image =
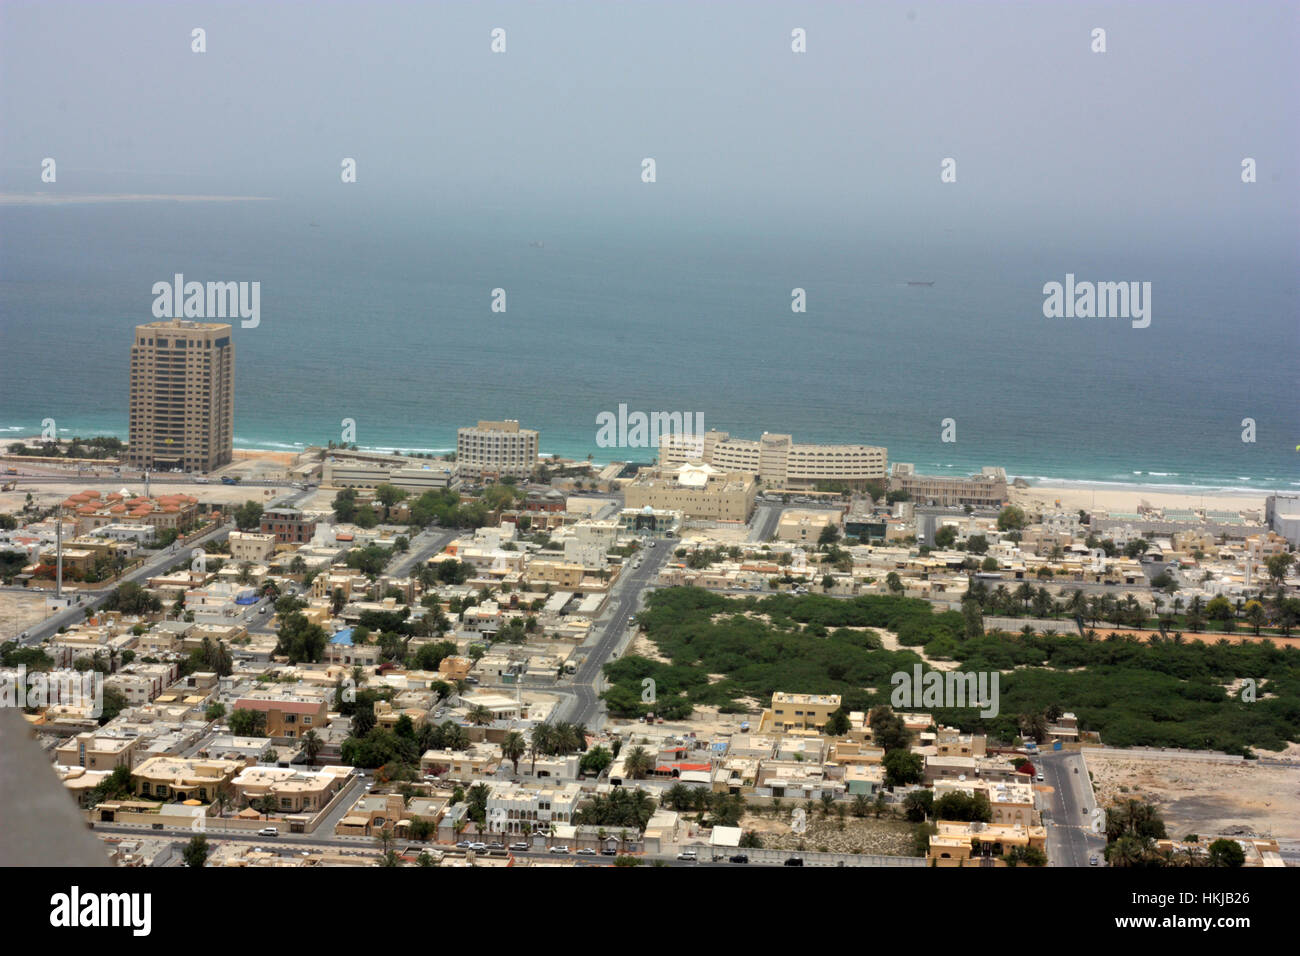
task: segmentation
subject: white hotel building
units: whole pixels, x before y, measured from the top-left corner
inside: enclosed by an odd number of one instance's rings
[[[673,434],[661,437],[659,462],[661,466],[677,465],[700,460],[722,471],[754,473],[768,488],[813,489],[818,482],[838,482],[859,487],[869,481],[884,482],[887,476],[887,451],[885,447],[860,444],[795,444],[790,434],[766,433],[758,440],[734,439],[726,432],[708,431],[704,433],[702,457],[698,437],[687,439]]]

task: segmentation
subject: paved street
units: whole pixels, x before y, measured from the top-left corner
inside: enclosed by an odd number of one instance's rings
[[[1047,851],[1050,866],[1087,867],[1091,856],[1098,855],[1100,865],[1104,865],[1102,854],[1105,844],[1105,836],[1092,833],[1093,812],[1096,804],[1082,755],[1077,753],[1061,752],[1030,757],[1031,762],[1044,773],[1044,783],[1052,787],[1052,794],[1042,816],[1047,830]]]
[[[645,587],[654,583],[659,571],[672,555],[675,540],[660,540],[654,548],[643,548],[636,554],[642,558],[641,568],[627,568],[614,585],[605,612],[596,624],[597,636],[582,648],[587,656],[571,680],[557,685],[560,690],[572,690],[572,695],[560,705],[561,719],[584,725],[590,730],[598,730],[604,719],[604,704],[596,696],[604,689],[602,667],[628,639],[628,621],[639,608]]]

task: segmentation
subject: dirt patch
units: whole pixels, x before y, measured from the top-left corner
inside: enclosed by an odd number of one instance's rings
[[[779,815],[747,813],[740,824],[743,829],[753,831],[760,836],[764,848],[829,852],[911,856],[913,851],[913,826],[901,820],[889,818],[859,818],[849,815],[843,820],[843,830],[836,815],[825,817],[819,809],[807,815],[806,833],[798,834],[791,829],[791,807],[786,807]]]
[[[14,638],[32,626],[43,620],[47,615],[45,607],[46,594],[9,591],[0,591],[0,639]]]
[[[1177,759],[1139,759],[1089,753],[1087,761],[1101,805],[1128,798],[1137,798],[1157,805],[1171,837],[1180,839],[1188,833],[1256,835],[1287,840],[1300,839],[1300,767],[1261,766],[1255,760],[1238,764]]]

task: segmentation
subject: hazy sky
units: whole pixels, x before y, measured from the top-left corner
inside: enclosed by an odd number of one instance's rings
[[[754,213],[904,229],[1006,229],[1221,235],[1230,242],[1268,237],[1295,248],[1299,4],[1294,2],[952,3],[69,3],[0,1],[0,189],[6,191],[216,193],[295,199],[350,196],[438,211],[565,212],[579,218],[642,213],[677,222]],[[1258,161],[1258,183],[1242,185],[1239,164],[1248,155]],[[358,160],[358,184],[340,184],[341,158]],[[42,158],[57,158],[58,185],[39,182]],[[643,156],[657,160],[657,183],[639,181]],[[940,183],[940,161],[957,160],[957,183]],[[807,53],[791,52],[791,29],[807,30]],[[194,27],[206,29],[207,53],[190,52]],[[490,31],[505,28],[507,52],[492,54]],[[1105,28],[1107,53],[1092,53],[1091,30]]]

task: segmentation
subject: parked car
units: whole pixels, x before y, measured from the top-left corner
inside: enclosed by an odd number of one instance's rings
[[[274,837],[279,835],[279,830],[275,827],[265,827],[258,830],[257,834],[261,836]]]
[[[783,864],[785,866],[793,866],[802,867],[804,864],[802,858],[796,857],[790,857],[785,860]]]
[[[511,843],[509,849],[512,851],[527,851],[530,847],[528,843],[523,842]]]
[[[568,846],[560,845],[549,847],[549,852],[553,854],[568,854],[570,851]]]
[[[577,855],[592,856],[597,855],[596,850],[589,848],[582,848],[576,851]]]
[[[677,859],[683,861],[688,861],[693,862],[698,861],[698,855],[696,851],[692,850],[684,850],[677,855]]]
[[[486,843],[480,842],[471,842],[468,848],[475,851],[486,851],[488,848]]]
[[[618,850],[611,848],[605,848],[600,851],[601,855],[606,856],[618,856]]]
[[[495,841],[494,843],[488,844],[487,849],[491,851],[505,850],[506,849],[504,845]]]
[[[747,855],[741,854],[730,856],[729,862],[735,864],[747,864],[749,861]]]
[[[470,849],[472,844],[468,841],[461,841],[456,844],[456,848],[461,849]]]
[[[1097,855],[1092,855],[1089,860],[1089,866],[1097,866],[1099,862],[1099,859]]]

